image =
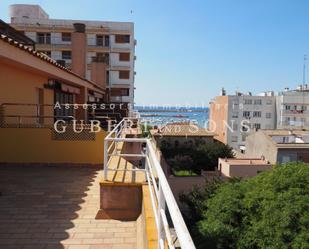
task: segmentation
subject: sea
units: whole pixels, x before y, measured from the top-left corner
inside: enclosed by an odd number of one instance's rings
[[[183,122],[190,122],[195,124],[202,128],[207,128],[209,111],[208,107],[186,107],[158,106],[154,107],[148,106],[135,106],[135,109],[140,113],[141,117],[141,122],[143,123],[147,122],[149,125],[153,125],[162,126],[168,123]]]

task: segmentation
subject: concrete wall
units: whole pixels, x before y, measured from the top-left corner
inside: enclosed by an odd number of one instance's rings
[[[272,165],[271,164],[267,165],[263,164],[245,164],[247,165],[241,164],[237,165],[233,164],[231,164],[223,159],[219,159],[219,166],[221,173],[222,176],[227,177],[253,177],[257,175],[259,173],[263,171],[271,170],[272,169]]]
[[[54,104],[54,91],[49,89],[44,88],[43,84],[46,84],[48,80],[48,76],[24,70],[17,68],[13,65],[2,63],[0,60],[0,104],[7,103],[14,103],[35,104],[39,104],[38,95],[38,91],[40,88],[43,93],[43,104]],[[33,106],[5,106],[4,115],[37,115],[37,109]],[[52,105],[51,107],[44,107],[43,112],[44,116],[52,116],[54,112]],[[17,123],[19,119],[15,118],[6,118],[4,123]],[[36,121],[32,118],[23,118],[23,123],[33,123]],[[45,120],[49,123],[50,120]]]
[[[261,158],[261,156],[265,156],[265,159],[269,161],[271,164],[275,164],[277,161],[277,150],[275,144],[270,140],[266,138],[265,134],[261,133],[263,132],[257,131],[259,132],[255,132],[247,137],[246,140],[246,151],[245,153],[246,157],[253,158]]]
[[[182,193],[187,193],[193,190],[194,186],[202,187],[205,183],[205,177],[203,176],[183,177],[179,177],[169,176],[168,178],[168,182],[170,186],[175,198],[179,205],[179,196]]]
[[[62,163],[83,164],[102,164],[103,162],[104,151],[103,146],[103,141],[106,135],[105,131],[95,134],[95,140],[81,141],[60,141],[52,139],[52,131],[48,128],[0,128],[0,163]]]
[[[44,19],[48,19],[49,17],[47,13],[38,5],[20,4],[14,4],[9,6],[9,14],[11,18],[18,17],[36,18]]]
[[[215,138],[220,141],[226,144],[227,142],[227,130],[223,122],[228,120],[228,96],[217,96],[210,104],[210,110],[209,121],[210,119],[209,126],[209,130],[216,133],[217,135]]]
[[[130,86],[131,83],[133,78],[132,79],[133,75],[131,70],[130,73],[129,79],[120,79],[119,76],[119,71],[117,70],[112,70],[114,71],[110,71],[110,84],[119,85],[126,85]]]

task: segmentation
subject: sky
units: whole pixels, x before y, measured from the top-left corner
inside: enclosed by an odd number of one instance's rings
[[[0,18],[8,22],[8,5],[17,3],[40,4],[51,18],[114,21],[131,21],[135,22],[136,54],[137,58],[135,68],[136,73],[135,87],[135,102],[139,105],[154,105],[207,106],[210,100],[218,94],[223,86],[230,95],[236,91],[257,93],[270,90],[279,91],[286,87],[294,88],[303,81],[303,60],[304,54],[309,54],[309,1],[305,0],[189,0],[69,0],[62,1],[56,0],[19,1],[0,0]]]

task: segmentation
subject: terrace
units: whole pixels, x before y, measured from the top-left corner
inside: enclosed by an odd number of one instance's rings
[[[142,137],[137,118],[124,118],[104,139],[104,172],[99,165],[94,165],[85,167],[76,165],[60,164],[56,166],[46,164],[0,165],[0,248],[35,248],[93,249],[168,248],[183,248],[190,249],[195,247],[186,226],[166,178],[156,156],[154,146],[151,140]]]
[[[99,183],[101,169],[95,167],[61,166],[53,167],[40,165],[36,166],[0,166],[0,188],[1,192],[0,201],[0,248],[4,248],[8,249],[25,248],[34,249],[38,248],[89,249],[126,249],[137,248],[137,236],[136,221],[125,221],[110,219],[96,219],[99,207],[100,197]]]

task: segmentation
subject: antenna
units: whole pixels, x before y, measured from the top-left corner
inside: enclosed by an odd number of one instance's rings
[[[303,90],[306,83],[306,64],[307,56],[305,53],[304,57],[303,70]]]
[[[306,64],[307,56],[308,55],[304,54],[303,72],[303,79],[302,94],[302,99],[303,101],[302,106],[302,110],[304,110],[305,102],[305,91],[307,91],[306,80]],[[301,119],[301,123],[302,129],[304,125],[303,118]],[[306,90],[305,88],[306,85]]]

